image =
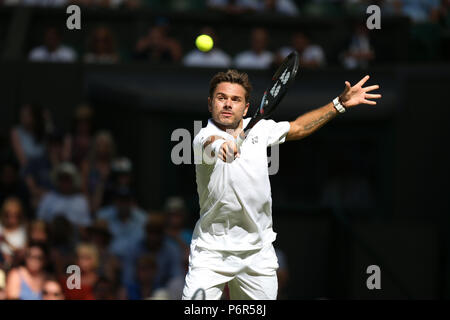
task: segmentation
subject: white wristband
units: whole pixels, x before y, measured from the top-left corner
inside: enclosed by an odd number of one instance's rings
[[[339,101],[339,97],[336,97],[333,101],[334,106],[339,113],[344,113],[346,110]]]
[[[219,155],[220,149],[222,145],[222,144],[226,142],[224,139],[219,139],[215,141],[211,144],[211,148],[213,151],[216,158]]]
[[[203,161],[205,164],[212,165],[216,162],[221,145],[225,142],[225,139],[218,139],[208,146],[210,147],[203,148]],[[213,153],[214,151],[214,155],[213,157]]]

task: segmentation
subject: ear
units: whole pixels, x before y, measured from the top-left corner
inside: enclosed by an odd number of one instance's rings
[[[212,101],[210,97],[208,97],[208,109],[211,114],[212,112]]]
[[[245,117],[248,111],[249,106],[249,102],[247,103],[246,104],[243,115]]]

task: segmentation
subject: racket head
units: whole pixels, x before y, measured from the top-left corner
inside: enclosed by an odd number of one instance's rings
[[[294,81],[298,71],[299,65],[299,55],[297,51],[293,51],[285,58],[274,74],[271,82],[265,91],[260,104],[254,115],[245,129],[250,129],[260,120],[271,116],[287,92],[289,87]]]

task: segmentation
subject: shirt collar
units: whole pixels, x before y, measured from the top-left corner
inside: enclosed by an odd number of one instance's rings
[[[208,127],[212,127],[215,131],[216,130],[220,131],[220,133],[227,135],[229,138],[234,139],[234,137],[225,131],[216,126],[216,125],[211,117],[209,120],[208,118]],[[250,120],[250,118],[244,118],[243,121],[243,127],[244,129],[249,122]]]

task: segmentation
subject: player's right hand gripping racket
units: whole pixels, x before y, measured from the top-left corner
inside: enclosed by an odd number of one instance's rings
[[[271,116],[279,104],[286,93],[290,85],[295,79],[299,65],[299,55],[297,51],[292,51],[284,60],[281,65],[277,70],[272,78],[272,81],[269,87],[265,91],[259,107],[247,125],[238,137],[236,142],[238,149],[239,149],[250,131],[261,119],[265,119]]]

